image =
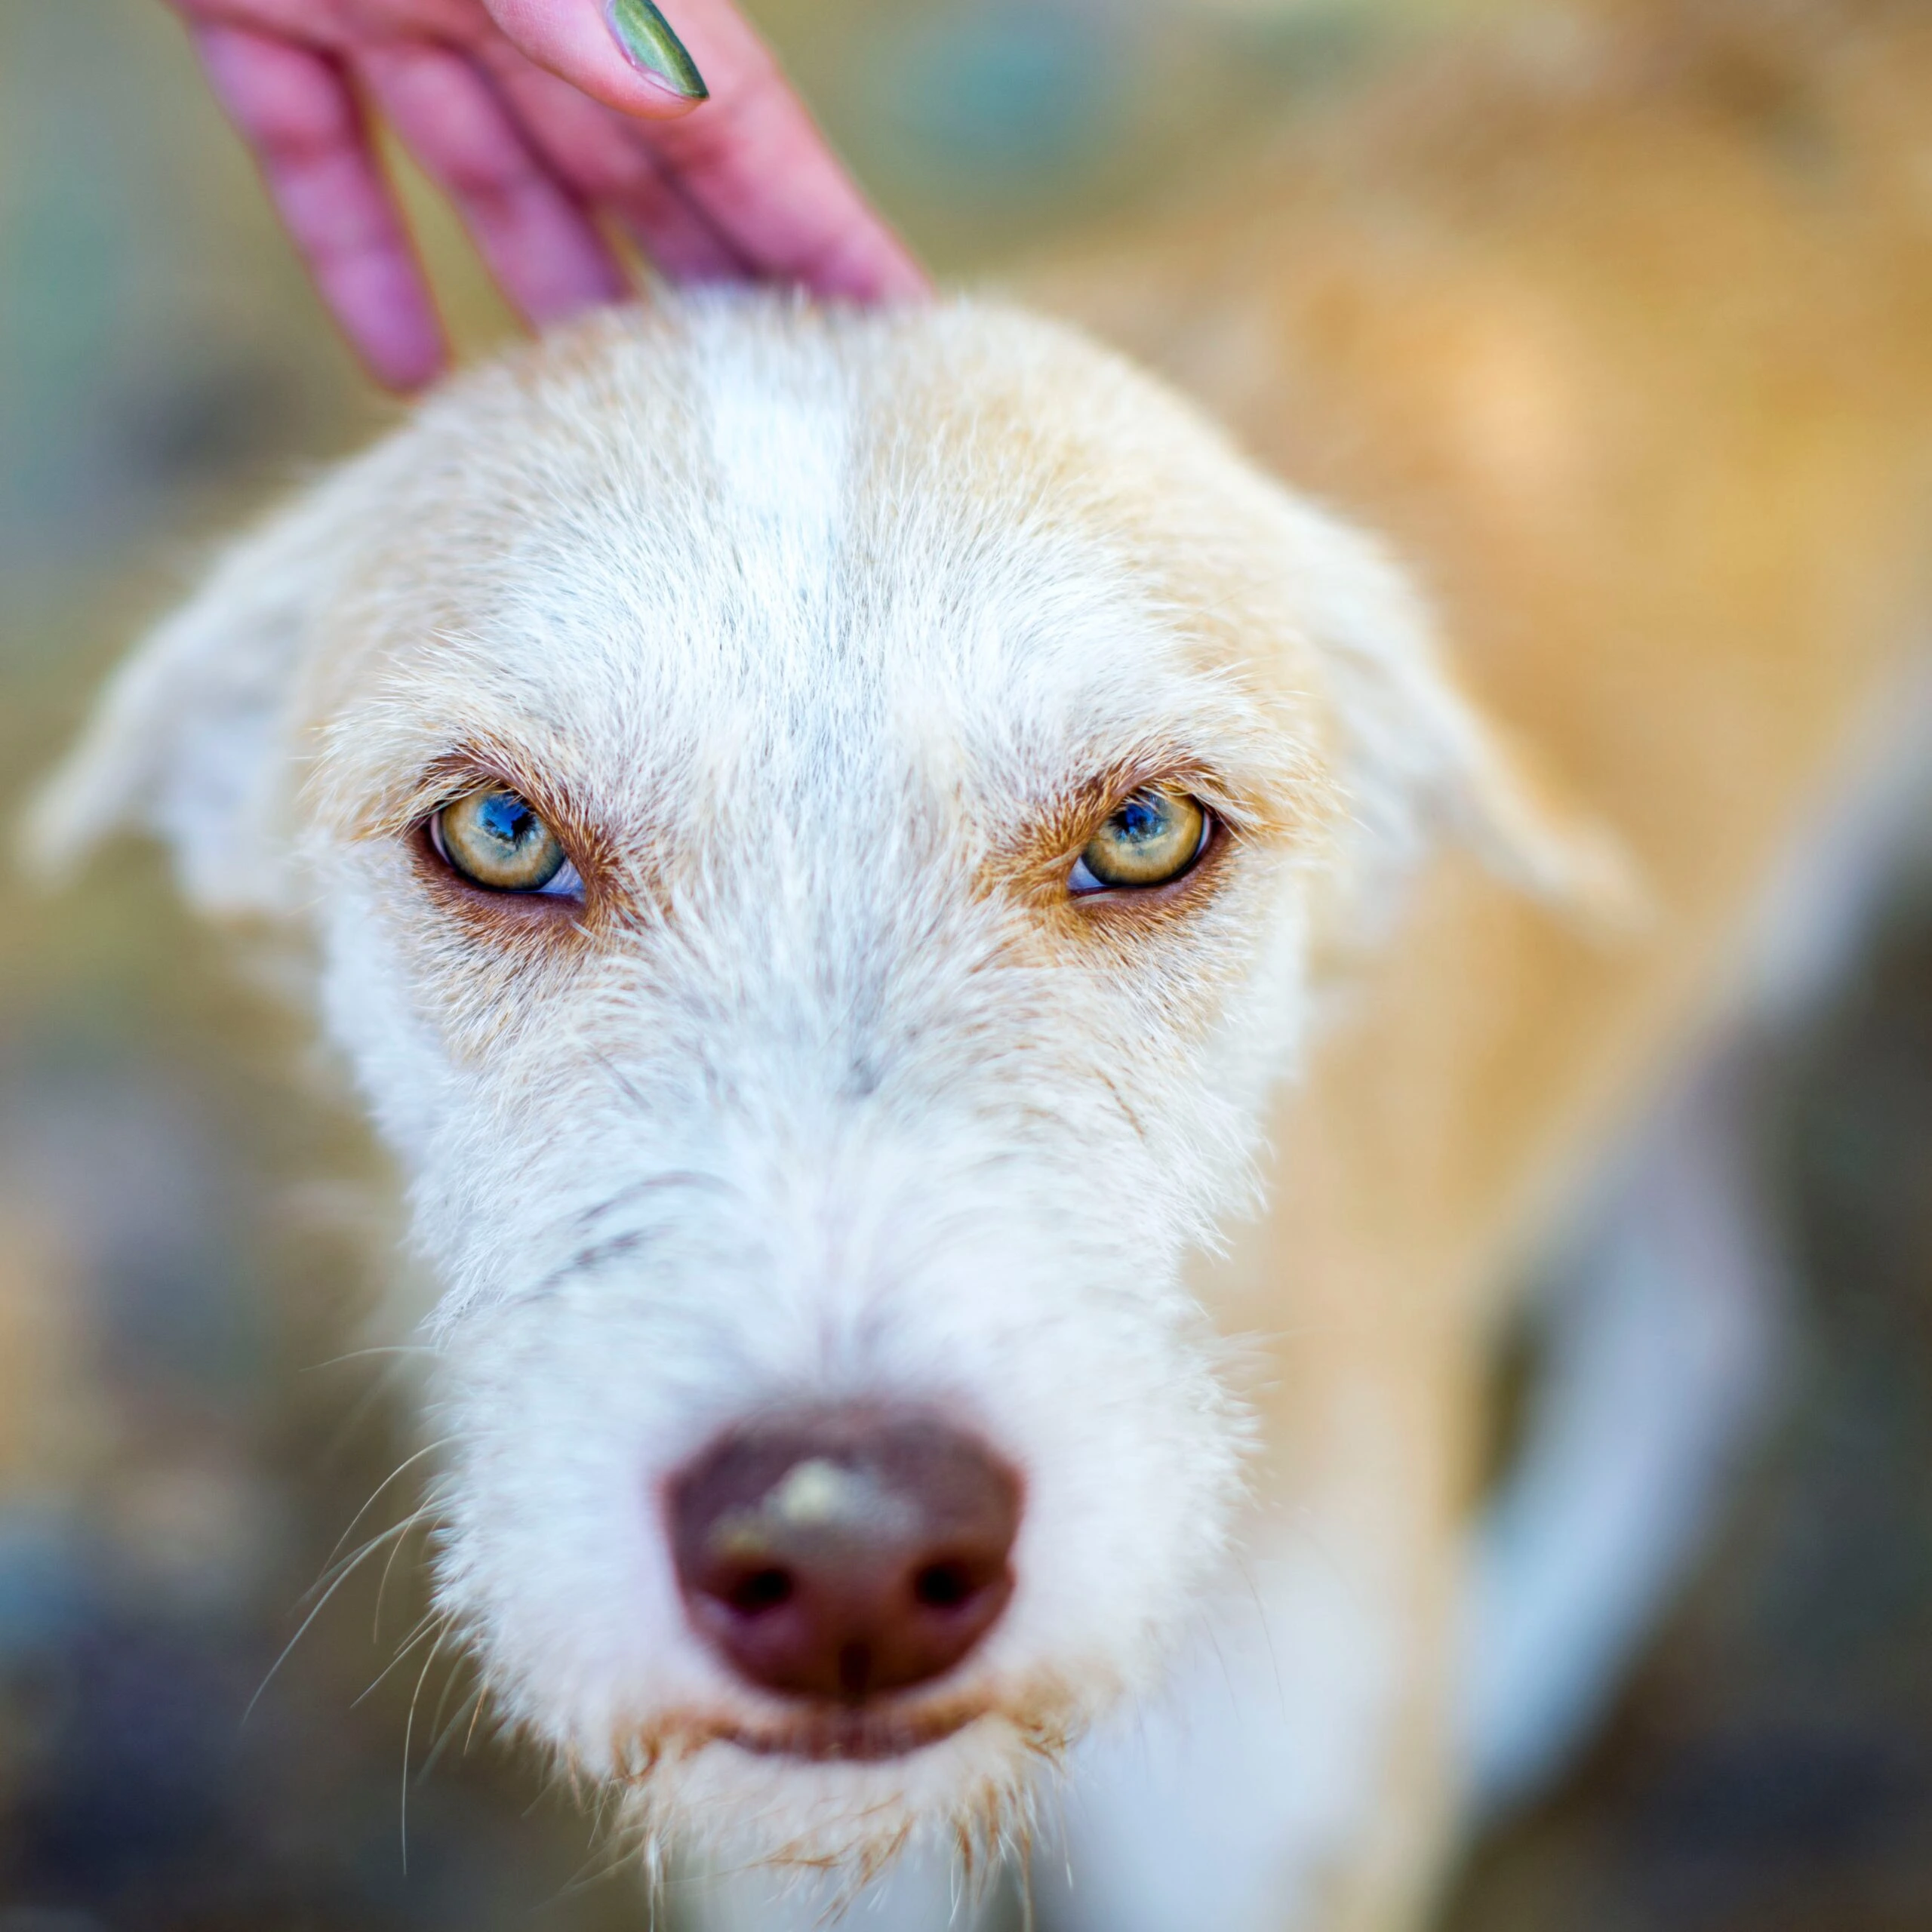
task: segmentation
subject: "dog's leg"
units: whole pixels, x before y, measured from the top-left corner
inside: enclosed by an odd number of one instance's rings
[[[1783,1274],[1767,1217],[1751,1182],[1749,1134],[1752,1054],[1740,1046],[1709,1062],[1658,1115],[1617,1186],[1581,1260],[1564,1272],[1544,1312],[1546,1362],[1532,1402],[1524,1447],[1478,1532],[1463,1727],[1471,1793],[1478,1809],[1493,1814],[1534,1795],[1585,1741],[1703,1540],[1765,1406],[1774,1359]]]

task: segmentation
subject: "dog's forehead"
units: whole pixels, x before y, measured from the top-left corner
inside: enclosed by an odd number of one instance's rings
[[[1242,655],[1281,648],[1278,617],[1244,613],[1226,497],[1241,496],[1237,465],[1154,390],[1088,346],[1023,318],[954,306],[899,318],[829,317],[781,307],[709,305],[595,326],[527,366],[496,374],[423,419],[417,475],[435,481],[401,516],[411,531],[404,594],[429,606],[390,646],[421,718],[569,745],[575,762],[727,761],[745,779],[881,751],[971,767],[1108,758],[1148,731],[1238,734],[1257,697]]]

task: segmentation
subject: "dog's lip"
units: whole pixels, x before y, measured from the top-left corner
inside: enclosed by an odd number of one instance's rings
[[[763,1758],[788,1758],[802,1763],[875,1763],[903,1758],[943,1742],[998,1709],[996,1703],[983,1697],[955,1697],[942,1702],[906,1706],[880,1701],[850,1706],[814,1703],[755,1718],[715,1711],[666,1717],[634,1736],[616,1755],[632,1777],[648,1777],[666,1758],[686,1758],[709,1746],[723,1744]]]
[[[810,1762],[842,1761],[874,1762],[906,1756],[950,1737],[985,1714],[988,1707],[977,1703],[902,1711],[891,1707],[819,1706],[775,1724],[719,1726],[718,1740],[758,1756],[793,1757]]]

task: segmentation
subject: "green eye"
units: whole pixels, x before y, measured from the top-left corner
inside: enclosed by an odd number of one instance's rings
[[[1200,804],[1183,795],[1149,788],[1136,793],[1116,810],[1076,861],[1069,885],[1076,894],[1112,888],[1148,888],[1169,882],[1188,871],[1205,846],[1210,820]]]
[[[577,884],[561,843],[545,821],[520,796],[506,789],[476,792],[441,809],[431,823],[436,848],[455,871],[477,885],[496,891],[525,894],[570,889]],[[561,888],[557,883],[568,872],[568,879]]]

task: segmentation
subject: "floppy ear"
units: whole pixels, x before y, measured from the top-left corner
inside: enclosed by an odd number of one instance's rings
[[[63,872],[106,835],[124,827],[149,831],[170,846],[183,891],[201,909],[218,914],[286,915],[295,902],[289,850],[299,765],[294,715],[301,675],[318,614],[340,573],[346,515],[343,490],[325,484],[232,545],[186,605],[143,641],[110,681],[80,740],[45,787],[34,810],[35,864],[45,873]]]
[[[1357,530],[1298,503],[1294,507],[1296,577],[1340,740],[1341,776],[1349,826],[1343,842],[1349,895],[1371,924],[1429,850],[1446,836],[1467,845],[1497,877],[1595,925],[1621,926],[1641,917],[1644,897],[1629,860],[1616,836],[1537,780],[1500,728],[1481,715],[1458,685],[1438,642],[1431,614],[1404,574],[1377,543]]]

